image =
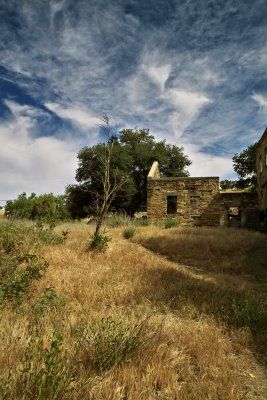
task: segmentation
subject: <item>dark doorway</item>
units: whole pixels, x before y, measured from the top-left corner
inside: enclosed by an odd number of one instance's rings
[[[228,212],[228,224],[233,227],[240,227],[241,223],[241,212],[240,207],[236,206],[232,206],[234,207],[229,207]]]
[[[177,196],[171,195],[169,196],[167,196],[167,214],[176,214],[177,212]]]

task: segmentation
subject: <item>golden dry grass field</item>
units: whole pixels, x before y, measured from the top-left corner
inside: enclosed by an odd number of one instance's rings
[[[243,230],[212,228],[178,228],[166,229],[153,226],[136,227],[134,236],[129,240],[124,239],[122,233],[125,227],[107,228],[112,239],[106,252],[97,254],[87,251],[91,233],[88,225],[76,223],[56,227],[56,232],[70,230],[64,242],[50,240],[49,233],[18,223],[0,223],[1,288],[0,355],[0,395],[2,399],[39,400],[80,399],[111,400],[231,400],[266,399],[266,299],[267,235]]]

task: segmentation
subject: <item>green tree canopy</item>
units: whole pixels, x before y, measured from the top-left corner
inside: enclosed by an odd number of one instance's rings
[[[255,144],[251,145],[247,148],[238,154],[235,154],[233,158],[233,167],[239,178],[237,181],[237,186],[241,188],[250,187],[255,188],[257,180],[256,173],[256,161],[257,141]]]
[[[236,153],[232,158],[234,171],[238,174],[238,180],[227,180],[221,181],[221,188],[224,189],[241,188],[239,189],[249,188],[253,190],[256,189],[257,178],[256,173],[256,161],[257,141],[255,144],[251,145],[247,148],[239,153],[240,154]]]
[[[33,192],[28,198],[25,192],[16,197],[18,199],[7,201],[5,209],[9,214],[10,216],[15,218],[36,219],[41,219],[46,221],[50,221],[63,220],[69,218],[70,216],[66,206],[66,200],[64,196],[56,196],[51,193],[49,194],[44,194],[37,196]]]
[[[113,180],[117,176],[127,177],[126,183],[120,191],[113,203],[113,209],[118,210],[124,210],[129,213],[133,213],[138,210],[144,210],[146,207],[146,178],[152,164],[155,160],[159,161],[161,172],[163,176],[188,176],[189,174],[186,168],[192,163],[183,151],[183,147],[167,144],[165,140],[160,141],[156,141],[153,135],[146,129],[125,129],[120,132],[118,136],[111,139],[114,140],[114,144],[111,162],[111,176]],[[76,172],[76,179],[79,185],[72,185],[67,188],[68,202],[69,208],[74,217],[82,216],[89,212],[93,212],[95,206],[93,200],[95,193],[101,193],[102,187],[100,177],[102,171],[103,165],[102,161],[105,148],[104,144],[97,144],[96,146],[82,148],[78,155],[78,168]],[[83,195],[87,192],[87,197]]]

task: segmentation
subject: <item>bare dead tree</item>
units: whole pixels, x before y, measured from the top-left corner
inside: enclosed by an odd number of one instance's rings
[[[112,129],[111,123],[110,119],[105,113],[102,118],[102,122],[99,126],[104,134],[105,134],[106,140],[103,157],[101,157],[100,162],[102,167],[99,175],[98,173],[98,179],[101,183],[102,189],[101,193],[94,193],[97,212],[96,225],[94,236],[98,236],[100,234],[101,228],[110,208],[112,202],[120,190],[126,182],[128,178],[119,176],[119,170],[117,169],[112,171],[112,177],[111,174],[111,159],[113,151],[114,145],[114,136],[117,132],[117,125],[115,122],[115,128]]]

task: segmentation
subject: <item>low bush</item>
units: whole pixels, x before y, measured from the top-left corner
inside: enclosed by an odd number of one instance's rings
[[[48,286],[44,291],[42,295],[33,305],[33,309],[36,314],[40,316],[44,315],[48,312],[57,310],[65,306],[66,302],[65,298],[62,296],[57,295],[53,286]]]
[[[66,239],[69,233],[69,232],[62,231],[61,235],[54,233],[54,231],[55,223],[51,223],[48,227],[39,220],[34,226],[34,230],[35,232],[37,237],[47,244],[59,244],[63,243]]]
[[[143,218],[139,219],[135,219],[134,221],[134,224],[137,226],[148,226],[150,225],[150,221],[146,218],[143,219]]]
[[[169,217],[165,219],[164,224],[164,228],[166,229],[179,227],[180,225],[180,221],[176,218]]]
[[[36,238],[31,227],[11,223],[7,222],[0,225],[0,304],[2,306],[8,302],[13,304],[20,305],[33,282],[41,278],[47,267],[47,262],[40,257],[38,253],[38,247],[36,242]]]
[[[100,252],[105,252],[108,246],[108,242],[111,240],[109,236],[104,232],[105,233],[94,233],[92,236],[92,238],[89,245],[89,249],[92,250]]]
[[[4,305],[7,301],[18,305],[21,304],[29,288],[33,282],[40,279],[47,267],[47,263],[36,255],[30,254],[22,254],[17,256],[7,257],[0,253],[0,305]]]
[[[129,239],[133,237],[135,233],[135,229],[133,228],[126,228],[125,230],[124,228],[122,235],[123,233],[123,237],[126,239]]]
[[[10,370],[9,377],[0,379],[0,390],[1,398],[5,400],[12,400],[21,399],[26,400],[30,399],[47,400],[52,400],[73,399],[72,394],[78,391],[76,385],[77,379],[77,375],[73,361],[63,346],[63,336],[59,333],[55,332],[48,342],[49,346],[45,347],[42,337],[32,337],[25,351],[20,372],[15,379]]]

